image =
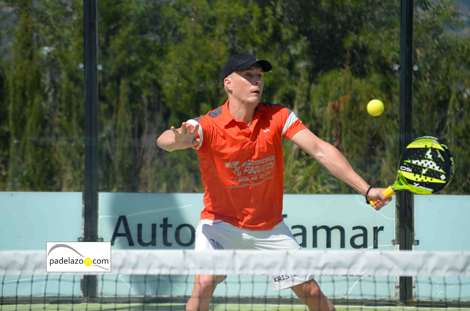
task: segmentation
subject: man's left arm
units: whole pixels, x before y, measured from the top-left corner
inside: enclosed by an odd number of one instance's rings
[[[365,196],[367,191],[370,187],[368,183],[363,180],[363,178],[356,173],[347,160],[335,147],[319,138],[308,129],[303,129],[294,135],[291,139],[296,145],[309,154],[332,174],[353,188],[360,193]],[[368,194],[368,200],[378,199],[375,203],[375,209],[379,210],[382,207],[390,202],[391,198],[387,198],[382,194],[385,189],[379,188],[371,188]]]

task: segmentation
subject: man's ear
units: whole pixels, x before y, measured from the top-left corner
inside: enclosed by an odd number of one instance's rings
[[[224,82],[224,87],[226,91],[226,92],[231,93],[232,93],[233,89],[233,86],[231,78],[227,77],[226,77],[223,82]]]

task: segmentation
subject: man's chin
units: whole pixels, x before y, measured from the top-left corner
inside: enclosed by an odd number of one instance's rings
[[[249,97],[242,100],[240,101],[246,104],[251,106],[251,105],[255,106],[260,103],[260,95],[259,97],[257,96],[252,96],[254,97]]]
[[[255,97],[251,97],[246,101],[252,104],[258,104],[260,102],[261,98],[261,96],[253,96]]]

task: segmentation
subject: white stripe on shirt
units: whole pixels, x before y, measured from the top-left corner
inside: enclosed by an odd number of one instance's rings
[[[289,119],[287,119],[283,129],[281,135],[285,135],[284,134],[295,121],[299,119],[297,117],[291,110],[288,118]]]

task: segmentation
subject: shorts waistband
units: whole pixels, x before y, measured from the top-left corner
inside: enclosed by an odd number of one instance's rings
[[[201,219],[199,222],[199,224],[208,224],[210,225],[215,224],[222,223],[225,221],[217,219],[213,220],[205,219]]]

